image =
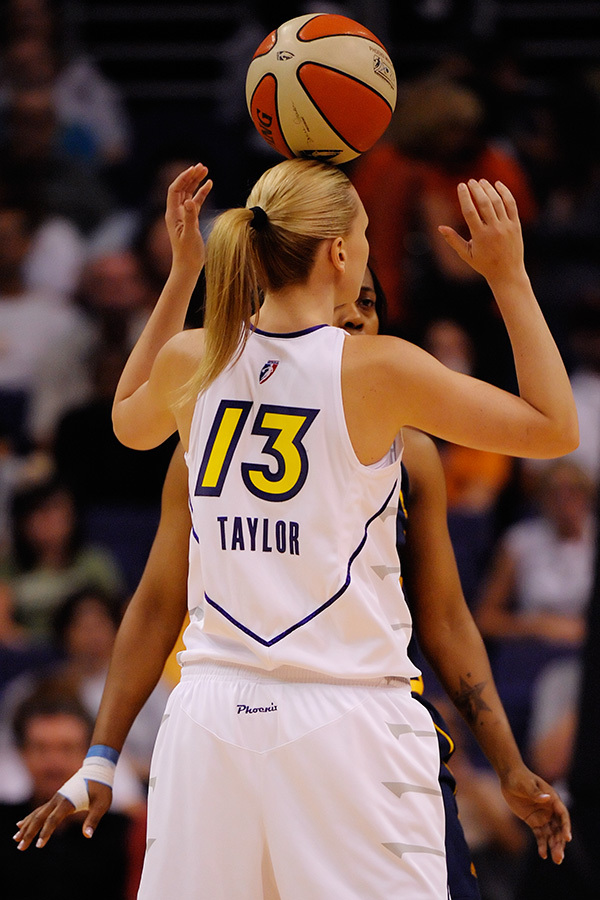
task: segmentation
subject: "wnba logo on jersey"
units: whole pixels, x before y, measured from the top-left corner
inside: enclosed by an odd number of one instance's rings
[[[259,384],[262,384],[271,377],[277,368],[279,364],[279,360],[268,360],[263,366],[260,372],[259,377]]]

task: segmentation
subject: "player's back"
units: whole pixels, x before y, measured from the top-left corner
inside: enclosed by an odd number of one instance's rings
[[[408,635],[394,626],[399,618],[410,621],[398,582],[398,562],[395,546],[395,520],[400,474],[400,444],[378,465],[366,467],[356,458],[345,423],[341,390],[341,357],[346,334],[336,328],[321,326],[292,334],[275,335],[256,330],[250,336],[241,357],[199,397],[194,415],[187,456],[193,528],[190,555],[189,600],[192,623],[185,635],[184,662],[209,657],[270,669],[285,664],[348,678],[415,674],[405,652]],[[393,574],[374,585],[373,568],[387,569]]]

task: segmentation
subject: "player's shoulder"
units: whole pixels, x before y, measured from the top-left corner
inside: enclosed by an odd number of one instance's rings
[[[416,346],[398,337],[387,335],[361,335],[359,340],[346,340],[344,347],[344,360],[355,365],[370,368],[376,367],[373,371],[401,371],[409,367],[415,351],[420,352]]]
[[[190,329],[176,334],[167,341],[157,354],[155,365],[156,373],[162,381],[167,390],[179,386],[192,376],[196,370],[202,358],[204,347],[204,334],[203,329]]]
[[[169,339],[165,345],[165,349],[170,353],[176,355],[189,356],[193,357],[197,360],[202,354],[204,346],[204,329],[199,328],[187,329],[179,332]]]

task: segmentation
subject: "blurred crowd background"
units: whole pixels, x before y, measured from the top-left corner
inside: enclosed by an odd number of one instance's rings
[[[393,58],[399,82],[398,104],[389,129],[376,147],[346,167],[368,211],[372,263],[387,295],[387,330],[420,343],[449,366],[515,389],[510,349],[486,284],[450,252],[435,230],[438,223],[461,227],[455,185],[468,177],[502,179],[516,196],[524,228],[527,266],[540,302],[570,370],[580,416],[581,446],[567,458],[552,462],[515,460],[440,443],[448,488],[449,522],[466,598],[480,626],[517,740],[530,766],[568,796],[568,779],[575,740],[589,608],[594,589],[600,444],[600,8],[598,2],[503,2],[499,0],[358,0],[342,3],[182,3],[3,0],[0,23],[0,826],[0,872],[12,871],[14,813],[51,796],[84,755],[120,616],[140,577],[158,520],[161,485],[175,443],[142,454],[120,447],[112,433],[109,407],[121,369],[170,270],[170,249],[163,218],[166,187],[178,171],[199,160],[208,165],[215,184],[200,224],[207,234],[219,208],[242,204],[255,177],[279,159],[253,129],[245,105],[245,70],[258,43],[281,21],[306,12],[341,12],[361,22],[381,38]],[[537,897],[527,833],[504,805],[495,778],[425,667],[427,692],[447,714],[457,745],[454,764],[461,816],[478,870],[483,900],[526,900]],[[77,869],[100,864],[96,896],[134,897],[143,843],[143,813],[151,750],[171,683],[166,675],[134,725],[119,767],[112,821],[99,829],[90,863],[79,846]],[[189,320],[199,321],[202,300],[193,298]],[[48,876],[29,863],[31,883]]]

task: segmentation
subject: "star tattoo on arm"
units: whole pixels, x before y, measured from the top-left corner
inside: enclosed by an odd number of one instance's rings
[[[473,685],[461,676],[460,679],[460,690],[456,695],[454,701],[456,706],[463,716],[469,725],[475,725],[478,714],[482,711],[491,711],[489,707],[481,696],[487,682],[483,681]]]

